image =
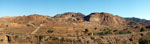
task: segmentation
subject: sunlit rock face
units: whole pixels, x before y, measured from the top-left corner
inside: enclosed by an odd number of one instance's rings
[[[126,26],[126,22],[125,19],[122,18],[118,16],[115,16],[109,13],[105,13],[104,12],[100,13],[92,13],[89,15],[83,18],[87,21],[92,22],[97,22],[101,25],[105,25],[115,27],[121,27]]]

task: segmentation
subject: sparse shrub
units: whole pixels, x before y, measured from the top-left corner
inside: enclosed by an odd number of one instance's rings
[[[130,31],[126,32],[129,33],[133,33]]]
[[[141,22],[138,24],[145,25],[143,24],[145,23]]]
[[[101,35],[105,35],[105,33],[103,32],[99,32],[96,34]]]
[[[25,26],[29,26],[28,27],[32,25],[28,24]]]
[[[40,40],[44,38],[44,36],[40,35],[39,34],[39,38]]]
[[[5,26],[8,27],[8,25]]]
[[[88,33],[89,31],[90,30],[86,29],[85,28],[84,33]]]
[[[101,38],[104,39],[103,35]]]
[[[3,39],[0,40],[1,41],[3,41]]]
[[[81,42],[81,39],[78,39],[79,42]]]
[[[51,29],[50,29],[46,32],[51,33],[55,32]]]
[[[131,41],[133,41],[133,39],[131,38],[128,39]]]
[[[108,30],[104,33],[107,34],[112,34],[112,30]]]
[[[70,39],[62,37],[62,38],[59,40],[64,41],[72,42],[72,39]]]
[[[52,37],[52,40],[58,40],[58,38],[56,37]]]
[[[139,40],[139,44],[150,44],[150,37],[148,38],[142,38]]]
[[[92,35],[92,33],[88,33],[88,35]]]
[[[96,34],[101,35],[112,34],[112,30],[108,30],[104,32],[99,32]]]
[[[93,28],[96,30],[97,30],[97,27]]]
[[[15,35],[15,39],[19,38],[19,36],[17,35]]]
[[[139,35],[144,36],[144,34],[142,33]]]
[[[126,34],[133,33],[129,31],[125,31],[121,30],[123,31],[119,31],[119,34]]]
[[[90,43],[88,40],[87,43]]]
[[[142,28],[141,27],[140,32],[144,32],[145,30],[146,29]]]
[[[62,36],[61,41],[65,41],[64,36],[63,38]]]
[[[108,30],[104,32],[99,32],[95,34],[101,35],[112,34],[112,30]]]
[[[91,37],[91,39],[95,39],[95,37]]]
[[[121,31],[120,30],[119,34],[127,34],[127,32]]]
[[[67,34],[67,36],[73,36],[71,34]]]
[[[82,39],[85,39],[83,36]]]
[[[115,29],[117,30],[113,30],[113,32],[117,32],[119,30]]]
[[[70,42],[74,41],[71,39],[65,39],[65,41]]]

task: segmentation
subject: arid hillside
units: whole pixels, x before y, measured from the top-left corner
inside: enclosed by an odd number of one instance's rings
[[[150,25],[149,23],[145,23],[137,22],[126,20],[123,18],[119,16],[116,16],[112,14],[104,12],[98,13],[92,13],[88,15],[85,15],[81,13],[77,13],[69,12],[68,13],[58,14],[57,15],[53,17],[40,15],[36,14],[34,14],[27,16],[6,17],[1,17],[0,20],[0,36],[3,36],[1,37],[0,38],[0,43],[5,44],[140,44],[143,43],[139,40],[144,37],[149,37],[150,29]]]

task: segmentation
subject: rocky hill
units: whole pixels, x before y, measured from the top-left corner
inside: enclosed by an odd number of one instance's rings
[[[109,13],[105,13],[103,12],[101,13],[92,13],[89,15],[85,17],[84,17],[86,21],[92,22],[96,23],[95,22],[99,24],[100,25],[104,25],[117,28],[118,27],[122,27],[120,28],[126,27],[126,23],[128,22],[124,21],[126,20],[118,16],[115,16]]]
[[[141,25],[141,24],[136,22],[128,21],[125,19],[119,16],[116,16],[112,14],[104,12],[98,13],[92,13],[88,15],[85,15],[81,13],[77,13],[69,12],[68,13],[58,14],[57,15],[53,17],[40,15],[36,14],[33,14],[28,16],[24,16],[8,17],[4,17],[0,18],[0,36],[4,36],[2,37],[0,37],[0,43],[9,44],[9,43],[12,44],[48,44],[73,44],[71,43],[78,44],[136,44],[136,43],[138,44],[138,40],[144,36],[146,36],[149,31],[150,31],[149,28],[145,27],[146,26],[150,24],[145,25]]]

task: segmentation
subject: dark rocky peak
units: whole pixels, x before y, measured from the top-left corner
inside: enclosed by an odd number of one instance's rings
[[[150,20],[142,19],[134,17],[130,18],[124,18],[129,21],[140,22],[146,23],[150,23]]]
[[[84,16],[86,16],[81,13],[79,13],[67,12],[68,13],[58,14],[55,16],[53,17],[59,20],[60,21],[66,21],[69,22],[67,21],[75,22],[79,22],[84,21],[83,18]]]
[[[56,18],[68,18],[75,17],[80,18],[86,16],[84,14],[80,13],[66,12],[68,13],[58,14],[55,16],[53,17]]]

